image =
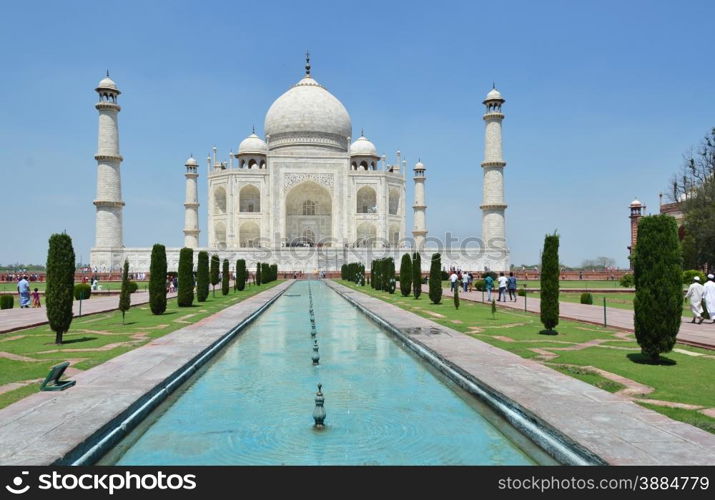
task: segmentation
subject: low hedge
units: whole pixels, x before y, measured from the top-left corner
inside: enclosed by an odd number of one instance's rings
[[[11,295],[0,295],[0,309],[12,309],[14,306],[14,297]]]
[[[80,300],[80,295],[82,300],[86,300],[90,298],[92,293],[91,286],[87,283],[78,283],[74,285],[74,296],[75,300]]]

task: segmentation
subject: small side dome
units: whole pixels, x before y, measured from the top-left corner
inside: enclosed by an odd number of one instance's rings
[[[107,76],[100,81],[97,86],[96,91],[105,90],[111,90],[115,92],[120,93],[118,88],[116,84],[112,79]]]
[[[499,91],[495,88],[492,88],[488,93],[485,98],[484,103],[488,101],[499,101],[504,102],[505,100]]]
[[[199,165],[197,161],[193,156],[191,156],[186,160],[185,165],[187,167],[194,166],[194,167]]]
[[[350,149],[350,156],[369,156],[378,157],[377,151],[375,145],[364,136],[360,136],[356,141],[351,144]]]
[[[266,143],[259,137],[254,133],[253,133],[242,141],[239,146],[238,150],[238,154],[258,154],[265,155],[268,150]]]

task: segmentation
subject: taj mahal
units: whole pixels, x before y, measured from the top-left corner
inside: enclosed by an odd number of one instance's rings
[[[339,270],[343,263],[360,261],[369,267],[371,259],[392,256],[398,266],[403,253],[421,251],[423,270],[429,270],[431,253],[442,252],[442,264],[477,271],[508,271],[509,253],[505,236],[504,161],[502,153],[502,95],[493,87],[484,100],[485,144],[482,166],[481,246],[445,248],[438,237],[428,237],[426,193],[427,167],[419,160],[412,169],[414,194],[412,231],[406,231],[407,168],[398,151],[393,165],[362,132],[354,141],[351,118],[345,106],[312,76],[309,55],[302,78],[272,103],[265,116],[263,139],[253,131],[225,161],[219,161],[215,147],[206,160],[208,219],[204,228],[200,223],[198,178],[203,170],[193,156],[185,161],[184,247],[216,253],[232,262],[244,258],[249,267],[260,261],[278,265],[280,271],[313,273]],[[96,237],[89,264],[101,270],[118,270],[127,258],[133,271],[149,271],[151,247],[131,248],[123,245],[121,166],[123,159],[119,150],[118,98],[121,93],[116,83],[108,75],[95,87],[100,99],[95,106],[99,113],[97,164]],[[168,270],[177,270],[180,248],[167,248]],[[200,244],[203,230],[206,245]]]

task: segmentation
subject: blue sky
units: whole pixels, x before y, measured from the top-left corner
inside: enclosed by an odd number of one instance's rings
[[[184,161],[191,152],[201,160],[215,144],[224,157],[255,127],[262,135],[264,115],[271,103],[302,76],[305,48],[312,52],[313,76],[344,103],[351,115],[355,137],[361,129],[389,159],[400,149],[412,167],[419,156],[427,167],[427,221],[431,237],[449,231],[461,237],[480,235],[481,167],[483,139],[482,100],[494,80],[506,99],[504,133],[507,236],[514,264],[537,262],[544,234],[559,229],[562,261],[573,266],[596,256],[614,257],[620,266],[627,265],[628,205],[635,195],[656,213],[659,197],[686,154],[715,124],[715,68],[711,63],[713,1],[663,2],[654,1],[424,2],[330,1],[306,2],[131,1],[105,4],[93,2],[4,2],[0,35],[0,140],[2,227],[0,263],[45,262],[48,235],[65,230],[73,237],[76,254],[86,262],[94,239],[97,118],[94,88],[107,67],[122,91],[120,125],[126,246],[148,246],[156,242],[179,247],[183,242]],[[201,243],[206,244],[206,177],[199,180]]]

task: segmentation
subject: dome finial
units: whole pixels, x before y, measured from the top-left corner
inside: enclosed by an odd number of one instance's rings
[[[361,136],[364,137],[364,130],[365,129],[361,128]]]
[[[106,77],[109,77],[109,71],[107,68],[106,73]]]
[[[252,133],[255,134],[255,125],[256,124],[252,125]]]
[[[306,63],[305,67],[306,71],[306,76],[309,77],[310,77],[311,68],[310,61],[310,55],[308,50],[306,50]]]

